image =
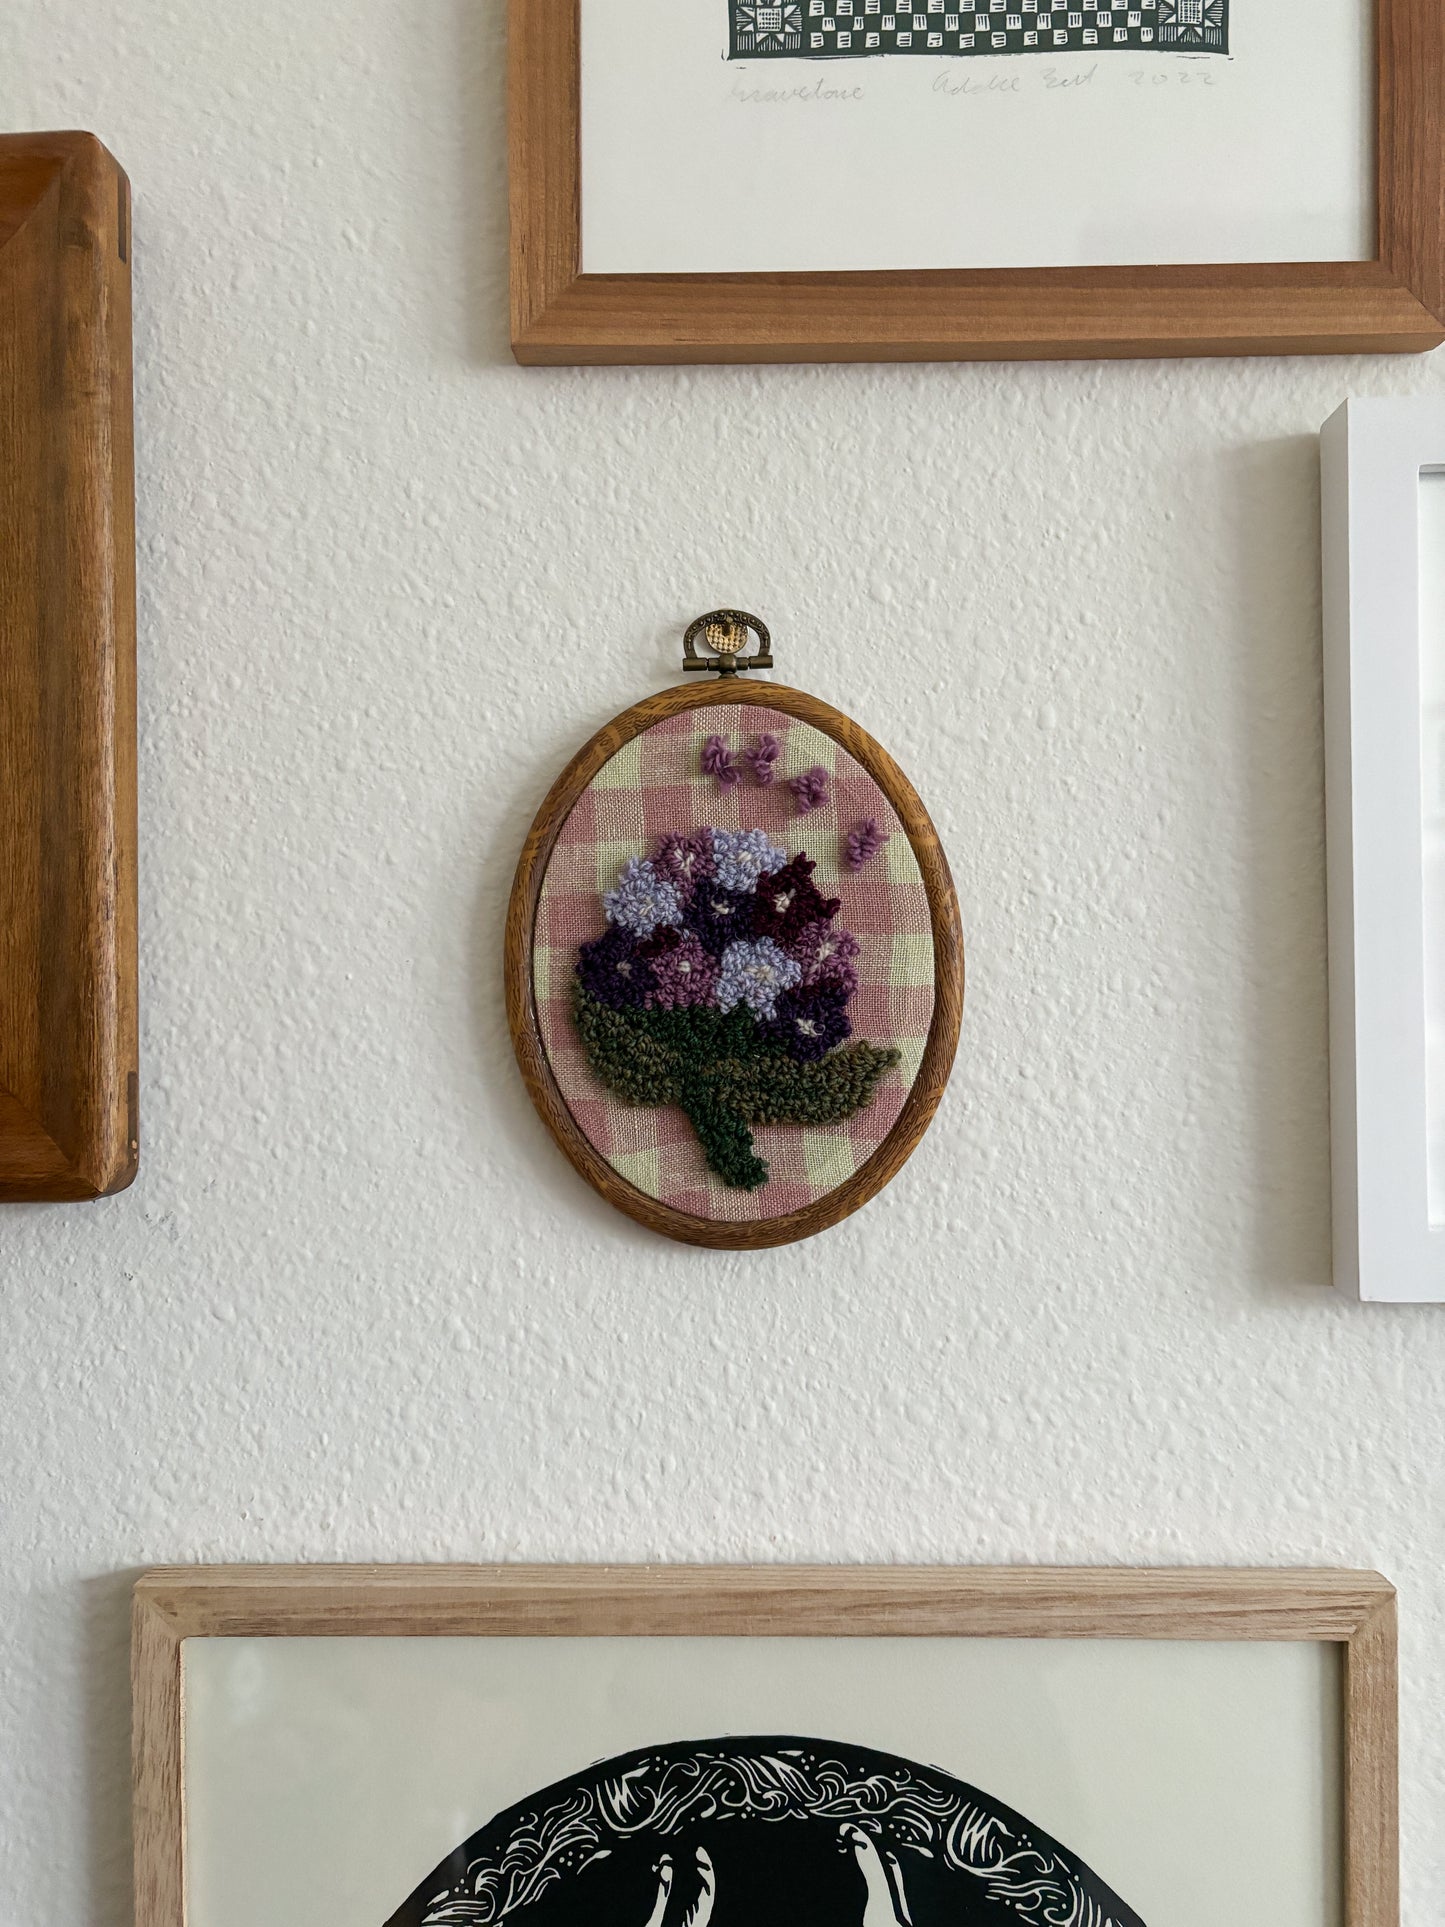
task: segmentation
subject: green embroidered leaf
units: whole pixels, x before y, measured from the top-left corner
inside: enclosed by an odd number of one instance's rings
[[[719,1062],[712,1076],[720,1100],[755,1125],[793,1124],[820,1127],[845,1122],[867,1106],[883,1073],[899,1062],[900,1052],[857,1040],[814,1062],[797,1062],[785,1054],[768,1052],[750,1058]]]
[[[627,1103],[646,1107],[679,1102],[683,1085],[683,1063],[676,1051],[650,1035],[642,1020],[649,1014],[613,1011],[591,998],[578,985],[575,990],[574,1020],[590,1065],[602,1083]]]
[[[641,1106],[680,1104],[693,1124],[710,1168],[730,1187],[752,1190],[767,1182],[768,1167],[754,1152],[749,1124],[824,1127],[846,1121],[870,1103],[880,1078],[899,1061],[899,1052],[857,1040],[814,1062],[800,1063],[765,1042],[750,1011],[740,1005],[726,1014],[707,1008],[667,1011],[616,1011],[599,1004],[579,984],[574,989],[576,1027],[591,1067],[603,1085],[626,1103]]]

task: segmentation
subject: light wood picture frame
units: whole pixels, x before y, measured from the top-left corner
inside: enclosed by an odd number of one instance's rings
[[[1316,263],[746,274],[590,274],[582,272],[581,0],[510,0],[511,343],[518,362],[537,365],[648,363],[1058,359],[1429,351],[1445,341],[1445,14],[1435,0],[1375,0],[1375,241],[1372,259]]]
[[[125,1188],[136,1174],[138,1155],[136,860],[136,650],[129,183],[112,156],[88,133],[0,135],[0,798],[0,1201],[85,1201]]]
[[[1393,1588],[1376,1573],[1335,1571],[872,1568],[379,1567],[179,1568],[148,1572],[135,1587],[133,1608],[134,1816],[137,1927],[188,1927],[186,1643],[209,1641],[641,1640],[976,1641],[1315,1642],[1339,1650],[1342,1927],[1398,1927],[1396,1608]]]

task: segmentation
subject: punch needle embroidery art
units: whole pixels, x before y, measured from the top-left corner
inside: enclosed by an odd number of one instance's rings
[[[442,1863],[386,1927],[715,1927],[1144,1927],[1142,1920],[1070,1851],[988,1794],[938,1770],[869,1748],[780,1736],[661,1746],[612,1759],[536,1794],[493,1820]]]
[[[816,862],[769,840],[764,831],[706,829],[664,834],[651,859],[630,858],[603,904],[609,926],[603,936],[581,947],[574,990],[576,1026],[591,1068],[605,1087],[631,1106],[678,1105],[694,1128],[708,1167],[726,1186],[749,1192],[768,1183],[769,1167],[754,1151],[753,1124],[830,1126],[845,1123],[867,1106],[880,1079],[900,1062],[901,1052],[852,1037],[848,1007],[857,987],[858,939],[836,923],[841,900],[824,897],[812,880]]]
[[[508,990],[514,1040],[533,1097],[565,1153],[611,1202],[668,1236],[732,1248],[788,1242],[836,1222],[884,1185],[916,1146],[942,1094],[956,1041],[962,1000],[962,962],[954,891],[930,821],[897,767],[858,726],[799,691],[745,685],[740,671],[759,665],[715,622],[705,657],[689,646],[688,666],[718,673],[718,686],[667,692],[620,716],[579,755],[544,806],[519,866],[508,926]],[[859,862],[859,826],[869,826],[868,860]]]
[[[1075,0],[1075,4],[1054,5],[1051,0],[989,0],[963,9],[950,0],[922,0],[916,5],[888,6],[881,0],[788,0],[783,4],[762,4],[760,0],[728,0],[731,24],[731,56],[735,59],[780,58],[831,59],[902,55],[956,57],[1079,52],[1229,52],[1230,0],[1135,0],[1135,4],[1114,6],[1107,0]]]

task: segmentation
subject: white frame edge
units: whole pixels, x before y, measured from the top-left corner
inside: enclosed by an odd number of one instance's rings
[[[1395,1303],[1445,1302],[1445,1226],[1431,1227],[1428,1194],[1421,731],[1420,476],[1445,466],[1445,403],[1420,397],[1350,400],[1327,422],[1321,437],[1324,580],[1324,670],[1334,1276],[1338,1289],[1363,1301]]]

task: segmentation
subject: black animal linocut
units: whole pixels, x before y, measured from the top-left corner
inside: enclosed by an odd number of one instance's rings
[[[1054,4],[1052,0],[975,0],[973,7],[960,7],[955,0],[920,0],[903,7],[890,0],[782,0],[776,5],[757,0],[728,0],[731,23],[731,58],[839,58],[893,55],[971,56],[1074,51],[1229,52],[1229,0],[1132,0],[1132,4],[1114,5],[1111,0],[1072,0],[1072,4]]]
[[[669,1745],[620,1756],[548,1788],[498,1816],[453,1853],[393,1916],[387,1927],[764,1927],[1143,1927],[1142,1920],[1069,1851],[990,1796],[933,1768],[858,1746],[774,1736]]]

